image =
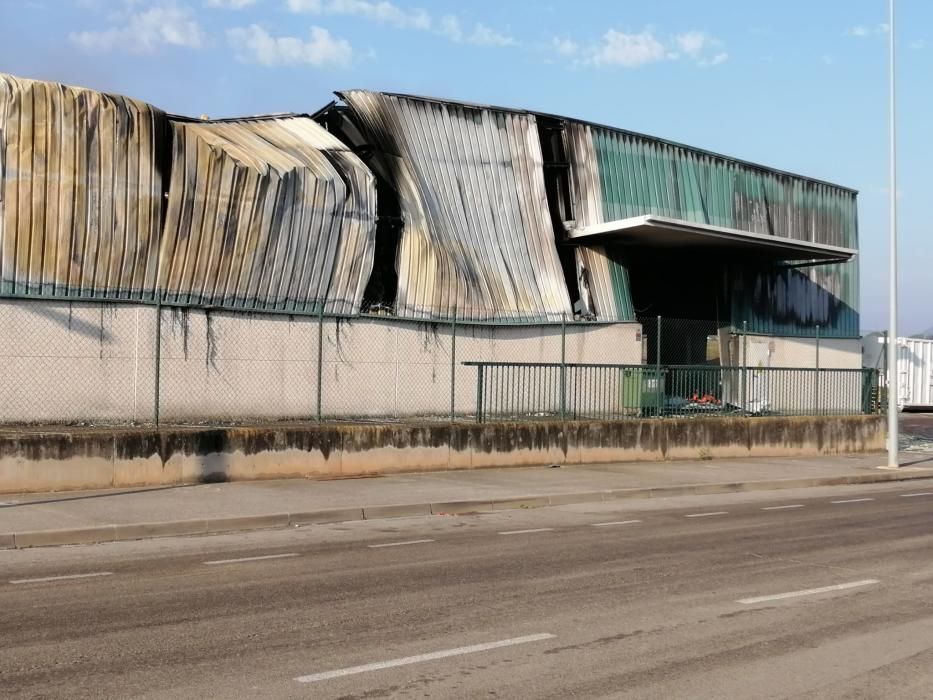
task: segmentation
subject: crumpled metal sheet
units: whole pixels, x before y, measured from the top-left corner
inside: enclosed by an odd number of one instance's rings
[[[358,314],[372,267],[375,244],[376,195],[374,178],[367,167],[346,146],[307,116],[284,115],[275,117],[203,122],[173,120],[172,172],[161,251],[160,278],[167,302],[263,311],[316,312],[323,301],[325,313]]]
[[[0,291],[6,294],[139,299],[154,299],[161,203],[167,166],[158,157],[159,150],[168,148],[167,118],[160,110],[139,101],[86,89],[0,75]]]
[[[374,176],[356,155],[309,117],[294,115],[202,123],[169,117],[152,106],[131,99],[85,89],[0,75],[0,292],[6,295],[153,301],[160,296],[166,303],[247,310],[307,313],[358,314],[372,266],[375,243],[376,197]]]
[[[401,201],[403,220],[397,262],[399,282],[395,310],[400,317],[477,320],[525,322],[556,321],[571,313],[569,296],[559,261],[545,191],[541,149],[535,117],[529,113],[357,90],[337,93],[346,102],[367,137],[378,150]]]

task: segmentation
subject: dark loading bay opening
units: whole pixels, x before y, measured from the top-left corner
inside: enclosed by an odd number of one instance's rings
[[[646,361],[652,364],[659,360],[663,365],[719,365],[718,333],[720,328],[730,324],[730,307],[726,283],[730,262],[720,254],[684,249],[644,250],[632,249],[626,252],[633,303],[638,320],[642,323]],[[659,330],[657,316],[662,319]]]

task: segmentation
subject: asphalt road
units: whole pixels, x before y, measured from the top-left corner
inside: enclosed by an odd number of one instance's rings
[[[171,539],[70,548],[0,551],[0,697],[315,698],[601,698],[915,698],[933,697],[933,482],[905,486],[849,487],[582,505],[484,515],[377,521],[207,538]]]

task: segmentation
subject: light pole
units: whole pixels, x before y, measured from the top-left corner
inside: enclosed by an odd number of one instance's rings
[[[898,414],[897,319],[897,233],[896,135],[895,82],[895,0],[889,0],[889,145],[890,149],[889,158],[890,171],[889,176],[889,193],[890,197],[889,214],[889,313],[887,353],[888,445],[888,469],[898,469]]]

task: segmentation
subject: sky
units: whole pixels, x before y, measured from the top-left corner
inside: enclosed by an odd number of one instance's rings
[[[859,189],[862,331],[886,327],[888,240],[887,0],[790,0],[762,3],[745,0],[577,0],[573,2],[506,0],[191,0],[0,0],[0,71],[129,95],[174,113],[215,118],[277,112],[311,112],[331,102],[334,90],[360,88],[428,95],[563,114],[650,134]],[[933,4],[924,0],[898,0],[898,150],[899,281],[901,334],[919,333],[933,326],[933,245],[925,244],[933,218],[927,212],[933,137],[928,126],[933,110]]]

